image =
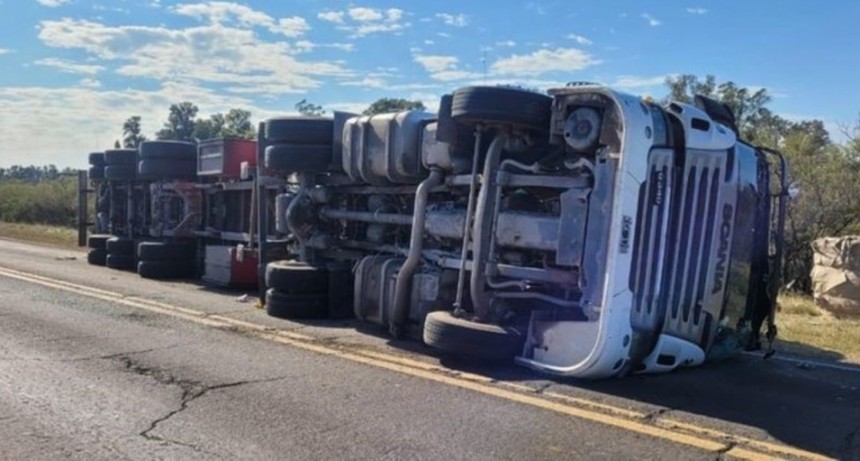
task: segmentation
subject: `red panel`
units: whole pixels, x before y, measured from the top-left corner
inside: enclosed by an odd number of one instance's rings
[[[251,169],[256,169],[257,141],[238,139],[216,139],[200,143],[198,147],[199,156],[198,165],[198,173],[202,176],[217,176],[237,179],[241,177],[241,163],[246,161]]]
[[[258,259],[256,251],[252,250],[243,250],[242,257],[242,261],[237,260],[237,248],[230,248],[231,264],[231,276],[230,285],[238,287],[257,287],[258,283],[257,269],[258,267]]]

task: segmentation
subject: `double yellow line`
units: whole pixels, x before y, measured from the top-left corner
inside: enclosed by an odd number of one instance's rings
[[[745,460],[797,459],[810,460],[823,460],[830,459],[822,455],[782,444],[749,438],[660,416],[652,417],[645,413],[552,392],[545,392],[520,384],[495,380],[484,376],[454,371],[441,366],[387,353],[375,351],[356,346],[321,341],[311,336],[279,330],[217,314],[211,314],[200,311],[43,276],[0,267],[0,276],[22,281],[159,314],[171,316],[209,327],[235,329],[263,339],[320,354],[330,356],[459,388],[580,419],[702,450],[708,452]]]

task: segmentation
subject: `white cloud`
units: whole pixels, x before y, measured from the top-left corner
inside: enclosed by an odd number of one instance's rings
[[[438,72],[454,68],[457,64],[459,60],[456,56],[430,55],[414,55],[414,61],[420,64],[429,72]]]
[[[651,15],[647,13],[644,13],[640,16],[648,22],[649,26],[654,27],[662,25],[662,21],[659,20]]]
[[[10,49],[8,49],[0,47],[0,55],[8,54],[12,52]]]
[[[576,72],[600,63],[589,54],[576,48],[558,48],[553,50],[547,49],[542,49],[529,54],[511,56],[499,59],[491,65],[492,74],[503,75],[538,75],[550,72]]]
[[[440,19],[447,25],[455,27],[466,27],[469,23],[468,17],[463,14],[454,15],[446,13],[438,13],[434,16]]]
[[[250,110],[256,120],[274,116],[273,112],[257,107],[248,99],[184,84],[166,83],[154,91],[124,89],[119,91],[88,88],[82,86],[95,85],[94,81],[81,81],[82,87],[59,88],[39,87],[0,87],[0,107],[4,108],[4,123],[0,124],[0,139],[4,139],[4,148],[0,163],[5,166],[16,164],[55,164],[62,166],[84,167],[86,163],[86,152],[110,148],[120,135],[123,121],[131,115],[141,115],[144,133],[150,137],[159,129],[166,118],[169,105],[179,101],[190,100],[199,106],[201,117],[217,112],[224,113],[234,107]],[[31,133],[39,136],[38,148],[33,145]],[[44,126],[52,126],[48,131]]]
[[[297,16],[295,17],[283,18],[279,19],[277,24],[269,28],[272,32],[280,33],[287,37],[298,37],[304,35],[311,28],[305,19]]]
[[[348,13],[351,18],[356,21],[365,22],[378,21],[382,20],[384,16],[379,10],[371,8],[363,7],[355,7],[349,9]]]
[[[377,33],[391,32],[397,34],[404,29],[412,25],[408,22],[403,22],[405,11],[397,8],[381,9],[366,7],[352,7],[344,11],[324,11],[316,16],[322,20],[338,24],[337,29],[350,33],[350,38],[357,38]]]
[[[496,46],[503,47],[514,47],[518,44],[515,41],[511,40],[506,40],[504,41],[500,41],[495,43]]]
[[[476,78],[481,75],[470,71],[458,69],[459,60],[456,56],[436,55],[425,55],[417,54],[417,50],[413,50],[413,59],[427,71],[432,79],[440,81],[450,81],[461,80],[471,78]]]
[[[88,64],[81,64],[66,60],[55,58],[45,58],[34,61],[34,64],[41,66],[52,67],[62,72],[67,73],[89,75],[94,75],[104,70],[104,67],[100,65]]]
[[[589,46],[593,44],[591,40],[584,36],[571,33],[566,36],[566,38],[576,41],[579,44],[585,46]]]
[[[317,17],[322,20],[339,24],[342,24],[344,21],[344,12],[340,11],[323,11],[325,12],[318,13]]]
[[[663,86],[667,78],[672,76],[672,74],[659,76],[647,77],[625,75],[619,76],[610,86],[623,89],[637,89],[650,87]]]
[[[201,20],[205,20],[214,25],[233,24],[246,27],[260,27],[265,28],[274,33],[279,33],[289,37],[298,37],[310,30],[310,26],[304,18],[296,16],[281,18],[277,20],[263,12],[255,10],[245,5],[229,2],[216,1],[212,2],[191,4],[181,4],[171,8],[174,13],[195,18]]]
[[[89,88],[94,89],[99,88],[102,86],[101,82],[95,79],[91,78],[84,78],[79,82],[79,86],[85,88]]]
[[[387,82],[381,78],[368,76],[360,80],[356,81],[350,81],[340,82],[340,86],[349,86],[369,88],[387,88]]]
[[[43,21],[39,27],[39,38],[49,47],[83,50],[98,59],[118,62],[117,73],[122,76],[154,79],[162,81],[204,82],[230,85],[226,90],[241,93],[256,89],[258,93],[280,93],[297,92],[320,87],[320,76],[347,76],[351,74],[341,64],[299,60],[295,56],[301,49],[284,42],[270,42],[259,39],[252,30],[216,24],[181,29],[141,26],[112,26],[90,21],[65,18],[57,21]]]
[[[38,3],[44,6],[52,8],[58,7],[64,4],[70,3],[72,1],[70,0],[37,0]]]
[[[700,7],[695,7],[697,8],[686,8],[686,11],[691,14],[698,15],[704,15],[708,13],[709,11],[708,9]]]

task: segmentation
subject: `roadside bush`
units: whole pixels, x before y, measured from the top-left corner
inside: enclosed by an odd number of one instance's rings
[[[31,182],[20,180],[8,180],[0,182],[0,221],[23,223],[44,224],[69,227],[74,227],[76,223],[77,211],[77,177],[62,176],[53,179]]]

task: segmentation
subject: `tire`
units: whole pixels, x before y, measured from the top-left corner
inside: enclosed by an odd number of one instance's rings
[[[328,298],[326,294],[290,294],[269,288],[266,293],[266,310],[267,314],[273,317],[284,319],[320,319],[327,318],[328,314]]]
[[[88,176],[90,180],[101,180],[105,179],[105,168],[107,167],[101,166],[91,166],[88,171]]]
[[[549,130],[552,99],[545,95],[512,88],[479,86],[459,88],[453,94],[451,114],[453,119],[459,122],[472,123],[511,124],[543,131]]]
[[[105,151],[104,156],[106,165],[135,165],[137,161],[137,150],[133,149],[113,149]]]
[[[193,273],[191,262],[181,261],[139,261],[137,264],[137,273],[142,277],[152,279],[169,279],[190,278]]]
[[[333,154],[333,149],[331,145],[307,145],[285,144],[278,144],[267,147],[265,151],[265,166],[271,169],[287,173],[298,172],[322,173],[327,172],[332,162]]]
[[[153,180],[166,179],[192,179],[196,178],[197,172],[197,165],[196,160],[177,160],[162,158],[149,158],[151,159],[141,160],[137,165],[137,173],[140,178]]]
[[[135,267],[134,257],[130,255],[126,255],[107,253],[105,263],[106,267],[114,269],[123,270],[133,270]]]
[[[319,294],[328,292],[328,271],[323,268],[312,266],[296,261],[276,261],[270,263],[266,266],[265,279],[266,287],[275,289],[283,293],[296,294]]]
[[[109,165],[104,168],[104,178],[111,181],[131,181],[135,180],[137,176],[136,165],[134,164],[119,164],[117,165]]]
[[[106,262],[107,255],[106,251],[97,249],[91,249],[87,255],[87,260],[88,264],[92,265],[105,266]]]
[[[450,311],[433,311],[426,316],[423,332],[423,340],[427,345],[455,355],[464,356],[496,361],[509,360],[521,352],[525,339],[522,334],[515,330],[495,325],[485,324],[466,320],[454,317]]]
[[[137,256],[140,261],[166,262],[167,261],[189,263],[193,262],[195,246],[192,242],[142,242],[137,245]]]
[[[94,234],[87,237],[87,247],[94,250],[107,251],[106,243],[113,236],[105,234]]]
[[[102,167],[106,165],[105,156],[104,152],[95,152],[89,154],[88,160],[90,165]]]
[[[323,118],[298,116],[300,117],[287,117],[273,118],[265,121],[264,126],[265,141],[274,144],[288,143],[292,144],[311,145],[325,144],[331,146],[334,138],[334,127],[333,120]]]
[[[112,255],[134,257],[135,253],[135,247],[134,240],[123,237],[115,237],[117,236],[109,238],[106,242],[105,247],[107,252]]]
[[[166,159],[182,161],[196,162],[197,156],[197,145],[194,143],[179,141],[146,141],[140,144],[139,153],[139,160],[150,159]]]

